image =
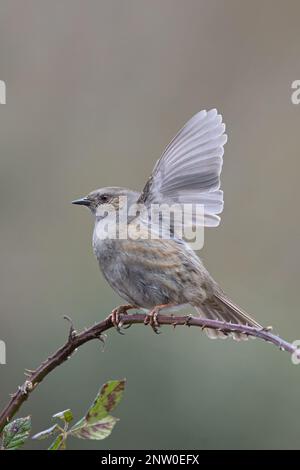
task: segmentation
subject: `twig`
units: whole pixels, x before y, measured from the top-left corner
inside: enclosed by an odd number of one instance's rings
[[[34,371],[26,370],[26,380],[11,397],[11,399],[2,411],[0,415],[0,433],[4,426],[9,422],[29,396],[38,385],[49,373],[68,359],[69,359],[76,349],[85,343],[95,339],[99,339],[104,342],[104,337],[103,333],[113,327],[110,315],[106,319],[79,333],[75,331],[71,320],[67,318],[71,324],[68,338],[65,344],[43,362]],[[256,337],[271,343],[283,350],[292,354],[296,353],[298,359],[300,356],[300,350],[294,345],[273,334],[268,328],[262,329],[258,329],[253,327],[228,323],[220,321],[188,316],[159,315],[158,320],[160,325],[183,326],[190,326],[200,327],[201,329],[210,328],[219,330],[225,333],[236,332],[244,333],[249,336]],[[120,320],[123,325],[144,324],[145,315],[137,313],[135,314],[124,314],[120,315]]]

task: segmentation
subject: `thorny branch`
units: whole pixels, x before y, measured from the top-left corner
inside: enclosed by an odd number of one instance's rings
[[[72,321],[69,317],[64,317],[70,322],[70,330],[66,343],[44,361],[34,370],[26,370],[25,374],[27,378],[23,384],[19,386],[16,392],[12,395],[10,400],[0,414],[0,433],[6,425],[18,411],[23,404],[38,385],[49,373],[68,359],[69,359],[76,349],[85,343],[95,339],[101,340],[104,343],[104,332],[114,327],[110,314],[106,319],[78,333],[74,329]],[[199,327],[202,329],[209,328],[220,330],[225,333],[236,332],[244,333],[249,336],[256,337],[271,343],[283,350],[296,355],[300,360],[300,350],[294,345],[273,334],[269,328],[259,329],[250,326],[240,325],[190,316],[158,315],[157,319],[160,325]],[[122,325],[144,324],[145,314],[136,313],[134,314],[124,314],[120,315],[120,320]]]

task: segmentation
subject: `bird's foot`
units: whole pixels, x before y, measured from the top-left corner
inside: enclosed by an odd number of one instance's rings
[[[121,318],[120,320],[120,315],[126,314],[128,310],[133,309],[138,307],[128,304],[126,305],[121,305],[115,308],[112,312],[110,316],[111,321],[114,326],[119,334],[124,335],[124,333],[121,329],[127,329],[132,325],[128,325],[124,328],[123,325]]]
[[[150,325],[153,330],[156,334],[160,334],[161,332],[159,328],[159,324],[158,317],[160,311],[163,306],[155,306],[146,316],[144,322],[145,325]]]

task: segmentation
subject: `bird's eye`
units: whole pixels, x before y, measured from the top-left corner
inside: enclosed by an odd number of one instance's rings
[[[107,203],[109,200],[109,196],[107,195],[102,195],[100,198],[100,202],[103,203]]]

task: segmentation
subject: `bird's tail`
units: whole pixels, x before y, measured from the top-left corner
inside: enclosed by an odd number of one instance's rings
[[[214,320],[224,321],[230,323],[252,326],[256,328],[262,328],[262,326],[232,302],[223,294],[215,294],[214,297],[207,300],[200,306],[196,306],[196,308],[201,317]],[[222,331],[206,328],[205,331],[209,337],[213,339],[218,338],[224,338],[228,337],[228,334],[224,334]],[[237,341],[249,339],[247,335],[239,332],[232,332],[230,336]]]

